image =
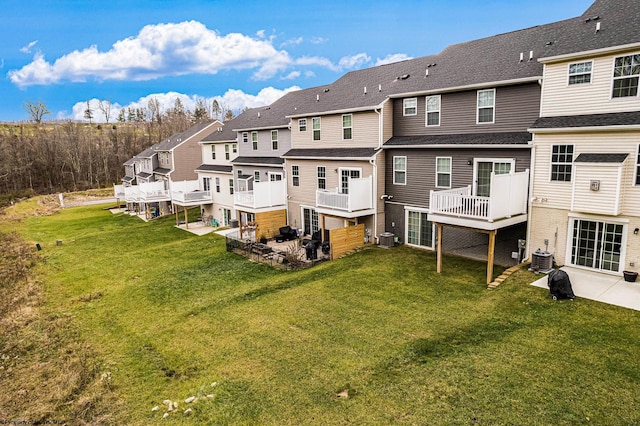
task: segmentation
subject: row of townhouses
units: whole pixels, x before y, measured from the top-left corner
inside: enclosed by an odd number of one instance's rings
[[[479,254],[488,260],[488,282],[494,262],[507,265],[530,257],[535,250],[544,249],[559,263],[618,275],[640,262],[640,102],[638,87],[640,72],[640,9],[636,0],[597,0],[579,17],[450,46],[438,54],[351,72],[328,85],[289,93],[269,106],[247,110],[231,121],[200,124],[146,150],[126,163],[122,189],[129,206],[151,215],[166,214],[181,208],[200,205],[202,214],[213,217],[220,225],[238,225],[240,232],[251,225],[256,237],[273,238],[285,224],[305,235],[350,248],[391,238],[397,243],[437,251],[440,270],[443,252],[473,256]]]

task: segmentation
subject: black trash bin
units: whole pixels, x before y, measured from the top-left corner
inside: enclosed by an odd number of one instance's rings
[[[548,276],[548,286],[550,290],[551,295],[554,300],[567,299],[575,299],[570,280],[568,275],[565,271],[557,269],[550,272]]]
[[[307,243],[305,247],[306,255],[307,260],[316,260],[317,258],[317,252],[318,242],[314,240],[312,240],[308,243]]]

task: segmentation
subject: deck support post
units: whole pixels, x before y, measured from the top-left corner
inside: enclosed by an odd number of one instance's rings
[[[497,230],[492,230],[488,232],[489,237],[487,263],[487,284],[491,283],[493,279],[493,269],[495,254],[495,246],[496,236]]]
[[[442,269],[442,243],[443,225],[439,223],[436,223],[437,233],[437,247],[436,251],[437,257],[437,273],[441,273]]]

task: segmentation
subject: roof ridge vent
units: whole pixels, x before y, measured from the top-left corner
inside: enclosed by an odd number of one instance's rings
[[[520,52],[520,55],[519,62],[523,62],[524,58],[524,53],[522,52]]]
[[[600,32],[601,28],[601,22],[597,22],[596,25],[595,33],[596,33]]]
[[[425,78],[429,76],[429,69],[427,69],[429,68],[425,69]]]
[[[532,61],[533,59],[533,50],[530,50],[529,55],[529,61]]]
[[[364,95],[368,94],[367,93],[367,88],[368,87],[364,86]]]
[[[381,92],[382,90],[382,86],[380,83],[378,87],[378,92]]]
[[[316,102],[319,102],[319,98],[320,96],[318,93],[316,97]]]
[[[329,88],[325,88],[324,91],[326,93],[330,91],[330,89]]]
[[[261,116],[261,114],[258,110],[257,117],[260,118]]]

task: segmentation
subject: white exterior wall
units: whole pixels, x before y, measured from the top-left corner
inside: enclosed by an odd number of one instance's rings
[[[545,65],[541,111],[541,117],[593,114],[633,111],[640,109],[640,96],[617,98],[612,98],[614,61],[616,57],[640,53],[640,49],[597,57],[589,57]],[[568,85],[568,79],[569,64],[588,61],[593,60],[591,83]]]

